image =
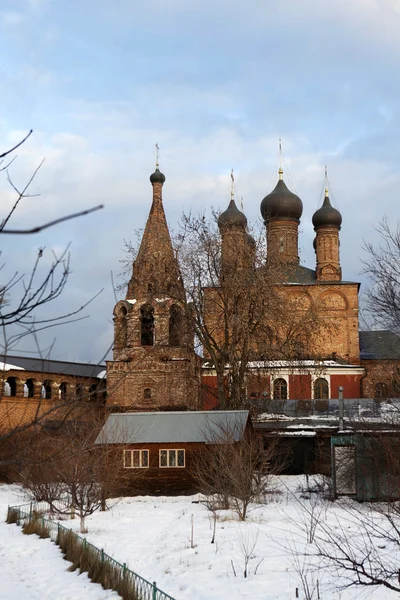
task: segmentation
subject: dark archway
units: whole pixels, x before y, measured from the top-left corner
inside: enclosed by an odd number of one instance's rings
[[[379,398],[381,399],[388,398],[389,396],[389,389],[387,384],[383,382],[377,382],[375,386],[375,398]]]
[[[27,380],[25,384],[27,389],[27,397],[32,398],[34,397],[35,383],[33,379],[31,378]]]
[[[9,377],[6,381],[9,387],[9,394],[7,394],[7,389],[5,395],[14,396],[16,396],[17,392],[17,378],[13,377]]]
[[[67,399],[68,385],[66,382],[61,382],[60,386],[59,387],[59,395],[60,399],[64,401],[65,400]]]
[[[48,380],[45,380],[43,384],[43,398],[47,399],[51,399],[52,397],[52,381]]]
[[[144,346],[150,346],[154,345],[154,308],[150,305],[146,304],[141,307],[140,311],[141,331],[141,344]]]
[[[182,312],[179,306],[173,304],[170,309],[169,324],[169,345],[172,346],[178,347],[182,345]]]

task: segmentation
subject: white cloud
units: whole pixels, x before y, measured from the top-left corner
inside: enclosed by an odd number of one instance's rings
[[[22,13],[15,11],[8,10],[0,11],[0,25],[6,27],[15,27],[20,25],[24,22],[24,17]]]

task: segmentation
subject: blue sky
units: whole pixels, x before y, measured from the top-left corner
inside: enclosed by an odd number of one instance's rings
[[[72,275],[66,291],[52,310],[59,312],[79,304],[103,287],[105,292],[93,303],[86,321],[42,337],[44,347],[56,336],[53,358],[97,361],[111,342],[113,297],[109,272],[119,273],[124,239],[134,238],[134,231],[144,225],[152,197],[148,177],[154,168],[154,143],[160,144],[162,169],[166,176],[164,202],[169,222],[173,226],[182,210],[225,206],[229,198],[229,169],[234,168],[238,193],[243,196],[245,212],[252,222],[259,218],[259,203],[274,184],[280,136],[292,186],[304,202],[300,246],[302,264],[313,267],[311,215],[321,202],[325,163],[328,167],[333,200],[344,216],[341,237],[343,278],[360,280],[362,239],[377,239],[374,227],[384,215],[397,222],[400,182],[399,99],[400,91],[400,6],[396,0],[280,0],[229,0],[148,0],[144,3],[133,0],[2,0],[0,7],[0,80],[2,148],[6,148],[32,127],[35,133],[20,151],[10,173],[17,184],[23,183],[43,157],[47,158],[31,190],[41,195],[25,201],[18,214],[18,226],[29,226],[63,213],[104,202],[103,212],[27,238],[3,239],[2,254],[6,273],[27,271],[38,245],[58,251],[71,240]],[[4,213],[14,197],[3,176],[0,184]]]

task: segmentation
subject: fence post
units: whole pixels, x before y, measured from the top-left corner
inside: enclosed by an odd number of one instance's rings
[[[101,549],[101,561],[103,564],[104,560],[104,549]]]
[[[84,550],[86,550],[86,546],[87,542],[86,538],[84,538],[83,543]]]
[[[30,507],[29,518],[31,521],[32,517],[32,500],[30,503]]]
[[[153,589],[152,600],[156,600],[157,598],[157,586],[155,580],[153,583]]]
[[[125,581],[126,571],[126,564],[124,561],[123,566],[123,578]]]
[[[17,514],[17,525],[20,526],[20,509],[18,509]]]

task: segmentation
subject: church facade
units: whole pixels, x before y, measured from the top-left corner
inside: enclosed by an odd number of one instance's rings
[[[271,356],[267,358],[255,356],[249,364],[245,400],[258,399],[313,399],[324,400],[338,397],[338,387],[344,387],[344,398],[355,398],[391,395],[390,382],[385,381],[385,370],[377,368],[377,361],[360,351],[359,312],[358,299],[359,283],[343,279],[340,258],[340,231],[343,217],[331,204],[327,188],[322,206],[312,215],[315,234],[314,246],[316,259],[314,270],[300,265],[298,247],[298,231],[303,208],[301,199],[286,187],[281,168],[277,185],[261,202],[261,213],[265,223],[267,253],[264,266],[277,265],[285,275],[280,283],[282,300],[293,311],[306,311],[314,307],[319,319],[312,342],[313,352],[307,357],[291,357],[290,361]],[[153,191],[152,204],[138,254],[135,261],[125,300],[118,302],[114,310],[114,357],[107,364],[107,405],[112,410],[156,410],[216,408],[219,403],[215,401],[216,373],[207,357],[201,358],[195,353],[193,343],[194,334],[186,301],[184,285],[169,233],[163,205],[162,193],[165,177],[157,167],[150,179]],[[221,237],[221,260],[227,264],[234,254],[246,266],[253,253],[254,241],[249,234],[245,215],[238,209],[232,196],[229,206],[220,216],[218,221]],[[398,344],[390,359],[397,365],[400,352]],[[211,310],[206,317],[218,321],[218,311]],[[211,307],[214,290],[209,290]],[[372,346],[375,332],[369,332]]]

